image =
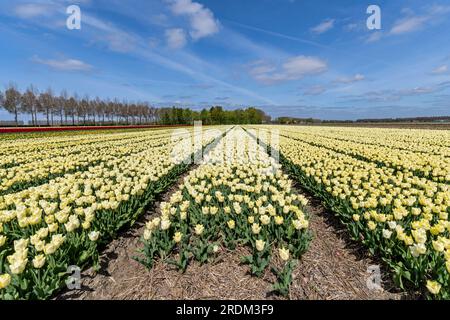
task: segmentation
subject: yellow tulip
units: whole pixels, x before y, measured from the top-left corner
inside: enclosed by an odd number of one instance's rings
[[[100,235],[100,232],[98,231],[91,231],[88,235],[89,239],[94,242],[97,241]]]
[[[261,240],[256,240],[256,247],[257,251],[261,252],[262,251],[264,250],[265,246],[265,241]]]
[[[371,221],[370,220],[367,224],[368,228],[371,230],[375,230],[377,226],[377,224],[375,222]]]
[[[173,237],[174,242],[177,243],[181,242],[182,238],[182,233],[180,232],[176,232]]]
[[[435,251],[439,252],[443,252],[445,248],[443,243],[441,242],[443,241],[432,241],[432,245]]]
[[[195,227],[195,232],[197,235],[201,235],[202,234],[204,230],[204,226],[199,224],[198,223]]]
[[[7,240],[6,236],[0,235],[0,248],[5,244]]]
[[[32,262],[34,267],[34,268],[39,269],[43,267],[46,261],[46,259],[45,255],[42,254],[35,257]]]
[[[259,234],[261,230],[261,226],[260,228],[259,224],[253,223],[252,226],[252,230],[253,234]]]
[[[284,221],[284,218],[281,216],[276,216],[274,219],[276,225],[282,225]]]
[[[284,261],[285,261],[289,260],[290,254],[289,255],[289,250],[284,248],[280,248],[279,251],[280,258]]]
[[[11,276],[8,274],[4,274],[0,275],[0,290],[5,288],[9,286],[11,282]]]
[[[432,295],[437,295],[440,291],[442,286],[436,281],[434,281],[428,280],[426,286],[430,293],[434,294]]]

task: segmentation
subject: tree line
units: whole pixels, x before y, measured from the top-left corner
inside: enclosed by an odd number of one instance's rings
[[[284,124],[282,125],[290,124],[305,124],[320,123],[321,121],[322,120],[311,118],[304,118],[286,117],[278,117],[272,122],[276,124]]]
[[[69,95],[65,89],[58,95],[50,88],[43,92],[39,92],[34,85],[30,85],[24,92],[20,92],[16,85],[11,83],[6,88],[4,92],[0,91],[0,109],[3,108],[14,116],[14,124],[18,126],[20,115],[24,114],[31,117],[31,124],[34,126],[43,124],[49,126],[57,124],[73,125],[78,124],[88,125],[121,124],[125,125],[134,124],[190,124],[194,121],[202,120],[204,124],[257,124],[269,122],[270,118],[261,110],[252,107],[245,109],[240,109],[231,111],[225,110],[221,106],[216,106],[199,111],[195,111],[188,108],[173,107],[169,108],[157,108],[152,106],[147,102],[136,102],[120,101],[116,99],[101,99],[97,97],[93,99],[86,95],[81,97],[77,94]]]
[[[359,119],[355,121],[358,122],[450,122],[450,116],[436,116],[432,117],[418,117],[398,118],[392,118],[372,119]]]
[[[204,109],[200,111],[194,111],[190,109],[174,107],[170,108],[164,108],[160,109],[160,123],[165,124],[189,124],[195,121],[202,121],[203,124],[208,125],[231,124],[258,124],[267,123],[271,120],[270,116],[266,115],[262,110],[252,107],[244,109],[230,110],[225,110],[220,106],[214,106],[209,109]]]

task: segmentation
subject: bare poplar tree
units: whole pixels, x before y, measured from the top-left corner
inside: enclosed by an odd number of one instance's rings
[[[18,125],[18,115],[20,114],[21,110],[20,108],[21,104],[21,93],[17,90],[17,86],[13,83],[10,83],[7,87],[4,96],[3,100],[4,98],[3,106],[9,113],[13,113],[15,118],[15,123],[17,127]]]
[[[21,97],[21,110],[27,114],[31,114],[32,120],[32,124],[35,125],[37,124],[37,109],[38,105],[37,101],[36,90],[33,85],[30,85],[25,92]]]

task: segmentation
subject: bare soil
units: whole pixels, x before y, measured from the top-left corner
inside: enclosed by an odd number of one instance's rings
[[[398,129],[415,129],[438,130],[450,130],[450,123],[448,122],[441,123],[437,122],[403,122],[391,123],[387,122],[371,123],[335,123],[316,123],[306,124],[306,126],[322,126],[345,127],[368,128],[375,128]],[[305,126],[304,124],[300,124],[300,126]]]
[[[154,210],[149,212],[137,222],[133,228],[125,232],[117,239],[111,242],[101,255],[101,270],[96,274],[91,268],[82,273],[82,289],[62,292],[54,299],[118,300],[179,299],[228,299],[232,300],[285,299],[272,293],[272,284],[275,280],[275,276],[269,270],[260,278],[249,275],[248,266],[240,264],[240,257],[248,253],[247,248],[241,248],[231,251],[221,248],[214,262],[202,265],[192,261],[184,275],[173,267],[163,262],[157,262],[150,271],[132,258],[138,255],[137,250],[142,247],[140,240],[146,221],[158,213],[158,202]],[[381,290],[369,290],[366,283],[370,275],[367,268],[378,263],[367,256],[364,249],[348,240],[344,231],[331,214],[316,201],[311,198],[309,208],[310,216],[310,228],[314,235],[309,249],[303,256],[293,274],[294,278],[288,299],[355,300],[378,299],[403,299],[405,295],[394,290],[387,276],[383,281]],[[171,189],[161,198],[166,201],[175,188]],[[273,264],[280,266],[281,262],[274,258]]]

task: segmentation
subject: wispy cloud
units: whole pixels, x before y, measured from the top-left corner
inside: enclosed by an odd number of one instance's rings
[[[357,95],[353,95],[345,96],[341,97],[342,101],[340,101],[345,103],[352,102],[391,102],[398,101],[405,97],[420,96],[427,95],[440,92],[450,88],[450,81],[445,81],[433,85],[402,89],[392,90],[382,90],[370,91],[363,94]]]
[[[251,90],[227,82],[206,74],[203,70],[216,70],[215,66],[210,65],[201,59],[186,52],[181,52],[180,55],[184,61],[178,61],[160,53],[156,50],[150,50],[145,40],[137,34],[124,31],[113,24],[85,14],[84,21],[93,27],[100,30],[105,34],[101,37],[97,37],[97,41],[107,44],[111,50],[134,55],[144,60],[171,70],[182,73],[189,76],[194,80],[200,83],[208,83],[212,85],[223,87],[232,90],[236,93],[255,99],[257,101],[274,104],[275,102]],[[111,42],[112,38],[116,41]],[[190,62],[188,65],[186,61]]]
[[[354,57],[361,58],[366,57],[366,55],[362,55],[351,50],[343,49],[339,49],[330,45],[321,44],[321,43],[303,38],[289,35],[266,29],[245,24],[238,22],[230,20],[225,20],[228,22],[239,27],[257,32],[275,37],[280,39],[289,40],[295,42],[309,45],[318,48],[339,54],[345,55],[348,57]],[[372,60],[384,65],[391,65],[384,59],[380,59],[372,56]]]
[[[97,31],[93,36],[93,40],[96,42],[106,44],[110,50],[121,53],[126,53],[134,51],[138,45],[144,42],[139,36],[133,33],[129,32],[117,27],[113,23],[106,22],[91,15],[85,14],[83,16],[83,24],[89,25],[89,26],[101,31],[103,33],[98,35]]]
[[[61,71],[72,72],[84,72],[93,70],[93,66],[80,60],[74,59],[42,59],[36,56],[31,59],[34,63],[45,65],[55,70]]]
[[[10,19],[0,22],[1,30],[12,29],[8,39],[30,41],[29,47],[34,47],[40,55],[34,62],[41,65],[37,70],[45,72],[43,66],[64,72],[84,72],[106,66],[100,77],[112,83],[128,83],[130,88],[145,87],[145,96],[154,91],[157,95],[169,93],[184,94],[172,97],[176,101],[188,100],[186,94],[199,93],[198,99],[188,101],[194,105],[197,101],[229,103],[264,104],[270,106],[298,103],[296,99],[303,95],[304,103],[315,101],[329,105],[341,104],[339,96],[348,95],[348,100],[377,102],[396,101],[404,98],[405,104],[432,98],[441,88],[427,81],[447,78],[449,63],[442,57],[449,51],[444,36],[437,28],[422,38],[424,47],[431,48],[434,41],[442,44],[441,49],[425,57],[423,50],[408,41],[395,41],[400,35],[438,25],[444,18],[445,6],[411,5],[412,10],[397,11],[398,6],[385,6],[385,30],[368,32],[363,17],[354,17],[351,12],[343,12],[333,5],[325,17],[316,9],[307,20],[299,21],[286,15],[286,24],[271,24],[268,19],[260,19],[260,27],[239,24],[222,18],[241,19],[240,15],[217,11],[225,8],[199,0],[137,0],[132,7],[119,0],[110,1],[108,11],[103,11],[104,0],[83,6],[83,32],[68,32],[65,27],[65,7],[71,0],[22,0],[0,5],[9,9],[1,12]],[[408,50],[408,59],[401,58],[391,50]],[[39,4],[52,4],[53,13],[45,12]],[[419,58],[423,63],[422,70],[412,70],[410,66],[416,64]],[[53,38],[47,38],[48,48],[41,46],[44,32]],[[80,74],[72,76],[74,85],[82,78],[92,78]],[[64,50],[75,42],[81,44],[70,53]],[[365,41],[371,43],[383,39],[376,46],[360,45]],[[56,52],[67,52],[70,58],[52,55]],[[398,20],[390,21],[391,14],[398,14]],[[279,85],[270,89],[257,84]],[[115,74],[120,74],[118,81],[110,78]],[[144,80],[138,83],[135,77],[140,75]],[[297,87],[293,97],[287,94]],[[85,83],[80,83],[80,90],[84,90]],[[100,87],[91,90],[106,91]],[[336,37],[327,39],[332,32]],[[336,19],[322,20],[328,16]],[[147,77],[155,78],[145,83]],[[427,16],[439,17],[426,20]],[[418,17],[416,22],[407,20]],[[357,36],[360,43],[353,43]],[[366,83],[365,77],[370,78],[370,83]],[[22,45],[17,41],[16,49]],[[34,7],[24,4],[35,3]]]
[[[211,89],[215,87],[213,84],[207,83],[198,83],[200,84],[195,84],[189,85],[189,87],[195,89],[199,89],[206,90]]]
[[[371,43],[379,41],[382,37],[382,32],[378,31],[374,31],[376,32],[371,32],[369,36],[366,40],[365,42],[367,43]]]
[[[213,100],[218,101],[226,101],[231,99],[231,97],[225,96],[223,97],[215,97],[215,99]]]
[[[393,35],[399,35],[419,30],[423,28],[428,24],[438,23],[440,18],[444,16],[450,12],[450,6],[438,5],[429,6],[423,14],[417,15],[411,10],[402,10],[406,15],[405,17],[401,18],[395,22],[389,33]]]
[[[183,29],[179,28],[174,28],[176,29],[169,29],[165,31],[165,34],[167,42],[169,48],[174,49],[179,49],[185,46],[187,42],[186,35],[185,31]]]
[[[316,26],[312,28],[311,27],[311,32],[315,34],[321,34],[326,32],[330,30],[334,27],[335,21],[334,19],[328,19],[324,21]]]
[[[245,29],[254,31],[275,37],[282,39],[289,40],[305,44],[324,49],[332,49],[332,47],[318,43],[318,42],[294,36],[289,35],[266,29],[253,26],[230,20],[225,20],[237,26]]]
[[[327,62],[317,57],[298,55],[300,56],[291,57],[286,60],[279,66],[274,65],[269,62],[261,60],[253,63],[250,67],[249,74],[256,80],[264,84],[273,84],[275,83],[293,80],[298,80],[306,76],[318,75],[324,72],[328,69]]]
[[[53,10],[52,6],[48,4],[44,3],[29,3],[25,4],[20,4],[15,7],[14,11],[17,16],[21,18],[26,19],[32,18],[40,16],[47,16],[51,14],[52,14]]]
[[[435,75],[440,75],[448,73],[449,69],[448,70],[448,65],[444,64],[446,65],[442,65],[435,68],[431,73]]]
[[[329,91],[336,91],[340,86],[344,85],[348,85],[365,80],[365,76],[359,73],[352,76],[348,76],[340,77],[332,81],[325,83],[311,86],[306,88],[303,93],[304,96],[317,96]]]
[[[428,16],[422,16],[420,17],[408,17],[397,21],[394,25],[390,31],[390,33],[396,35],[411,32],[420,29],[429,18]]]
[[[361,74],[355,74],[354,76],[350,77],[341,77],[335,80],[334,79],[334,83],[348,84],[357,82],[365,80],[365,76]]]
[[[344,29],[346,31],[353,31],[358,30],[359,26],[357,23],[350,23],[346,25],[345,24]]]
[[[324,86],[320,85],[316,85],[308,88],[304,91],[303,95],[308,96],[315,96],[320,95],[327,91],[327,90]]]

